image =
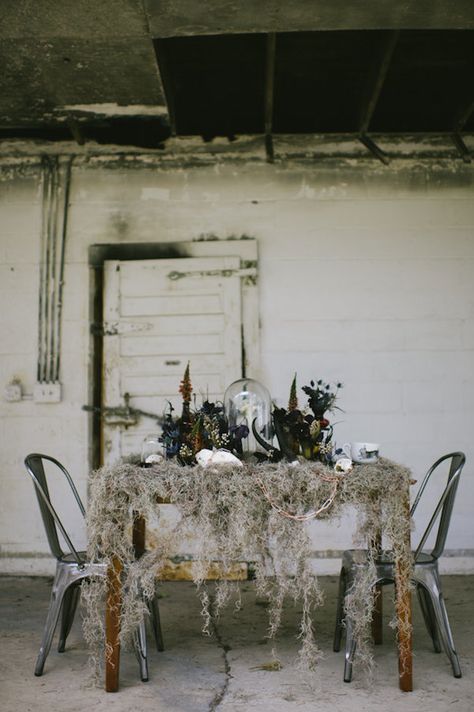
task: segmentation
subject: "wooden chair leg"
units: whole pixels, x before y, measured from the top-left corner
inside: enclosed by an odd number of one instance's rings
[[[106,631],[105,674],[105,688],[107,692],[117,692],[119,688],[120,641],[119,639],[120,631],[120,619],[122,599],[122,585],[121,581],[122,565],[118,558],[114,557],[107,573],[108,583],[108,589],[106,607],[106,617],[105,621]]]

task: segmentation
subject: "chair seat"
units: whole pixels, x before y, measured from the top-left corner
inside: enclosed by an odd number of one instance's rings
[[[73,554],[71,553],[64,553],[58,560],[64,563],[77,563],[75,558]],[[81,561],[81,562],[86,563],[88,559],[87,558],[87,552],[85,551],[78,551],[77,554],[78,554]]]
[[[368,551],[364,549],[350,549],[343,552],[342,561],[342,565],[344,568],[355,567],[366,567],[368,560]],[[376,565],[385,566],[393,566],[394,564],[393,552],[389,550],[382,550],[376,560]],[[436,560],[430,553],[421,552],[418,557],[415,563],[416,566],[433,564]]]

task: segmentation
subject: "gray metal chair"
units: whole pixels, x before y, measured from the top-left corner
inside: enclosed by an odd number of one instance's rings
[[[410,511],[412,517],[431,477],[435,471],[440,472],[445,469],[440,467],[443,463],[449,467],[446,485],[417,547],[413,554],[413,568],[412,579],[416,587],[417,594],[426,627],[432,640],[435,652],[441,652],[440,639],[451,663],[454,676],[460,678],[462,674],[450,626],[442,591],[438,567],[438,560],[443,553],[455,498],[461,472],[465,463],[465,455],[461,452],[453,452],[440,458],[430,467],[423,480]],[[352,678],[352,669],[356,646],[352,631],[352,622],[348,616],[344,617],[344,601],[361,570],[367,566],[367,550],[346,550],[343,554],[339,585],[336,623],[333,650],[339,652],[343,630],[345,626],[346,634],[344,682],[350,682]],[[372,585],[391,583],[395,583],[395,565],[389,551],[382,551],[376,563],[376,578]],[[422,551],[437,521],[438,527],[434,548],[428,553]]]
[[[34,672],[36,676],[41,676],[59,618],[61,614],[58,652],[64,652],[67,638],[71,629],[80,594],[80,586],[85,579],[95,576],[106,576],[106,565],[88,561],[86,551],[77,551],[51,502],[44,463],[46,461],[53,464],[65,477],[71,489],[82,516],[85,516],[85,509],[70,474],[62,464],[53,457],[42,454],[32,453],[25,458],[26,469],[34,483],[41,514],[51,552],[56,559],[56,571],[52,588],[48,612]],[[136,654],[139,662],[141,681],[148,681],[147,648],[145,622],[143,621],[135,633],[134,639]],[[153,600],[150,605],[150,609],[154,633],[158,650],[164,650],[157,600]],[[69,551],[65,553],[62,549],[59,539],[59,531]]]

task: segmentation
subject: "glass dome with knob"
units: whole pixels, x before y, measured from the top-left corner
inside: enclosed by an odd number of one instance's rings
[[[164,457],[163,445],[159,433],[152,433],[147,435],[146,435],[142,443],[141,456],[141,463],[142,467],[151,467],[163,461]]]
[[[239,429],[248,429],[248,435],[242,438],[242,457],[249,457],[256,452],[262,452],[263,449],[257,441],[252,430],[253,425],[258,434],[267,442],[271,442],[273,437],[271,412],[272,408],[270,393],[264,385],[251,378],[244,378],[236,381],[229,385],[224,394],[224,407],[231,434]]]

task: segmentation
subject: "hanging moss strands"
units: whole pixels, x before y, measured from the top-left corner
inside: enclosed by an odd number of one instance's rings
[[[301,640],[300,661],[305,668],[313,669],[320,655],[316,640],[315,611],[322,602],[322,594],[311,561],[311,545],[307,520],[336,519],[346,504],[356,505],[358,513],[356,543],[365,549],[383,521],[384,532],[398,562],[408,570],[411,565],[411,555],[402,535],[407,524],[400,494],[409,486],[410,474],[406,468],[381,458],[376,464],[357,466],[348,476],[336,475],[333,469],[318,462],[278,463],[183,467],[174,459],[146,469],[129,462],[102,468],[92,474],[88,519],[90,559],[109,564],[115,556],[124,566],[123,601],[121,616],[121,642],[130,642],[134,631],[143,614],[144,602],[137,592],[141,590],[150,598],[154,595],[155,583],[182,537],[192,535],[196,548],[193,566],[193,575],[203,606],[203,630],[211,631],[211,614],[217,616],[239,585],[228,581],[217,581],[211,610],[205,578],[210,565],[218,560],[224,575],[235,561],[255,561],[255,583],[258,594],[269,601],[269,635],[275,637],[280,625],[283,603],[288,598],[300,603],[302,610],[298,634]],[[178,507],[181,518],[175,530],[159,541],[157,546],[135,561],[131,537],[133,511],[147,518],[156,517],[158,497],[170,501]],[[370,666],[370,625],[373,607],[371,580],[375,550],[369,549],[370,572],[356,583],[348,604],[355,626],[358,659]],[[106,581],[98,577],[87,588],[84,630],[98,672],[104,656],[103,611]]]

